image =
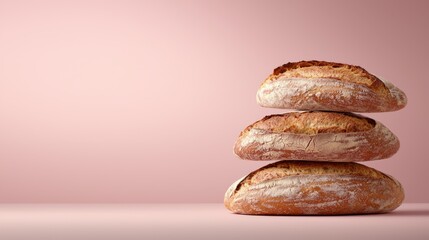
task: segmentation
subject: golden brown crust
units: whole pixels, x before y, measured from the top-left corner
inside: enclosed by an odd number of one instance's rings
[[[402,108],[406,105],[407,101],[406,95],[399,89],[392,84],[377,77],[371,74],[362,67],[339,63],[320,61],[301,61],[288,63],[275,69],[273,73],[264,81],[258,90],[257,97],[257,103],[264,107],[281,108],[305,110],[318,110],[348,112],[378,112],[395,111]]]
[[[278,75],[288,71],[300,68],[313,67],[313,66],[326,67],[326,66],[334,68],[345,68],[343,67],[350,68],[354,68],[366,73],[369,74],[366,70],[358,66],[351,65],[347,64],[331,62],[325,61],[312,60],[308,61],[290,62],[289,62],[278,67],[274,69],[273,74],[274,75]]]
[[[247,175],[240,183],[237,188],[244,186],[248,186],[264,182],[295,175],[339,175],[362,176],[369,177],[377,179],[382,178],[389,178],[388,176],[374,169],[361,164],[350,162],[337,163],[333,162],[300,161],[288,161],[284,160],[269,164],[254,171]]]
[[[282,75],[295,78],[327,78],[336,79],[353,83],[364,84],[372,88],[382,92],[387,93],[388,91],[383,82],[378,78],[359,66],[333,62],[311,60],[313,61],[308,61],[290,62],[278,67],[274,69],[273,74],[268,78],[271,80],[275,79]]]
[[[269,131],[277,133],[287,132],[299,134],[335,133],[352,132],[358,132],[367,131],[374,127],[375,123],[374,120],[350,113],[324,112],[315,111],[311,112],[294,112],[267,116],[251,125],[250,127],[253,128],[263,129]]]
[[[387,128],[381,123],[369,118],[354,114],[348,113],[326,112],[308,112],[296,113],[293,112],[284,114],[268,116],[245,128],[241,133],[234,146],[234,153],[242,159],[249,160],[308,160],[342,162],[354,162],[365,161],[388,158],[397,152],[400,144],[398,138]]]
[[[355,163],[338,163],[291,161],[281,161],[258,169],[235,183],[227,190],[224,201],[226,207],[234,213],[247,214],[292,215],[327,215],[381,213],[391,211],[398,207],[404,199],[404,194],[401,184],[393,178],[381,172],[369,167]]]

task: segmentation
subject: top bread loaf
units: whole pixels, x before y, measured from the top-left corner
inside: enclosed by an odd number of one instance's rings
[[[382,112],[395,111],[405,107],[407,101],[406,94],[389,82],[380,80],[379,78],[371,74],[361,67],[339,63],[320,61],[301,61],[287,63],[275,69],[273,73],[261,85],[257,93],[257,100],[258,104],[264,107],[305,110],[339,111],[340,112]]]

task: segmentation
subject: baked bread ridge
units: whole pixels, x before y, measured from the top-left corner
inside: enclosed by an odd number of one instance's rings
[[[406,94],[392,84],[377,77],[371,74],[361,67],[345,64],[320,61],[300,61],[302,62],[289,63],[275,69],[273,73],[264,81],[258,90],[257,95],[257,100],[258,104],[264,107],[297,109],[302,110],[317,110],[350,112],[380,112],[395,111],[405,107],[407,101]]]
[[[235,213],[246,214],[287,215],[329,215],[352,214],[382,213],[394,210],[401,204],[404,198],[403,188],[397,180],[388,175],[369,167],[356,163],[311,162],[307,161],[279,161],[256,170],[234,183],[226,192],[224,202],[226,208]]]
[[[282,114],[277,114],[269,115],[251,125],[250,127],[262,129],[273,132],[307,133],[307,134],[324,133],[357,132],[365,131],[369,130],[375,126],[375,120],[356,114],[345,112],[335,112],[313,111],[308,111],[306,112],[290,112]]]
[[[380,80],[376,76],[371,74],[363,68],[359,66],[347,64],[333,62],[323,61],[312,60],[308,61],[290,62],[278,67],[273,70],[273,74],[270,75],[269,80],[274,80],[282,75],[286,75],[296,77],[318,77],[326,75],[330,78],[339,79],[350,82],[358,83],[362,83],[368,86],[377,87],[373,85],[375,84],[381,87]]]
[[[356,161],[365,161],[389,158],[398,151],[400,145],[399,140],[389,129],[379,122],[356,114],[348,113],[326,112],[302,112],[300,113],[292,112],[279,115],[270,115],[252,124],[243,130],[237,140],[234,146],[234,152],[239,158],[247,160],[305,160],[345,162]],[[286,131],[272,131],[276,128]],[[320,130],[321,127],[323,132],[318,132],[313,130]],[[325,122],[323,127],[320,119]],[[302,117],[306,122],[300,121]],[[332,126],[326,123],[333,123]]]

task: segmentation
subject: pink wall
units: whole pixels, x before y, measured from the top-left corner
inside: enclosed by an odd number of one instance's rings
[[[336,61],[360,65],[394,83],[408,94],[409,104],[403,111],[368,115],[387,125],[401,139],[401,149],[392,159],[366,163],[398,178],[405,186],[407,202],[429,202],[429,192],[425,180],[429,166],[427,154],[429,82],[427,78],[429,47],[428,15],[429,1],[423,1],[276,1],[70,1],[64,4],[57,1],[0,1],[0,202],[221,202],[226,188],[239,177],[267,163],[241,161],[232,155],[233,142],[243,128],[267,114],[283,111],[258,107],[254,98],[258,86],[274,67],[289,61],[316,59]]]

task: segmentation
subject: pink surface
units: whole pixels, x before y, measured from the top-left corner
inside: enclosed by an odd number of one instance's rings
[[[428,1],[151,1],[0,1],[0,202],[221,202],[225,191],[233,181],[267,163],[239,161],[232,153],[233,144],[241,129],[268,114],[283,111],[258,107],[255,98],[257,87],[275,67],[289,61],[316,59],[342,62],[359,65],[392,82],[407,93],[410,102],[404,110],[390,113],[368,114],[388,126],[401,139],[401,149],[392,159],[366,163],[394,176],[404,184],[407,202],[429,202],[429,193],[425,179],[429,166],[426,151],[429,82],[426,75],[429,54]]]
[[[231,214],[219,204],[178,204],[108,205],[34,205],[0,205],[0,238],[9,240],[28,239],[139,239],[188,239],[244,239],[249,240],[258,239],[312,239],[323,240],[344,239],[351,240],[374,239],[405,240],[403,239],[422,240],[429,240],[429,204],[405,204],[392,213],[376,215],[323,217],[319,216],[306,217],[300,216],[251,216]]]

